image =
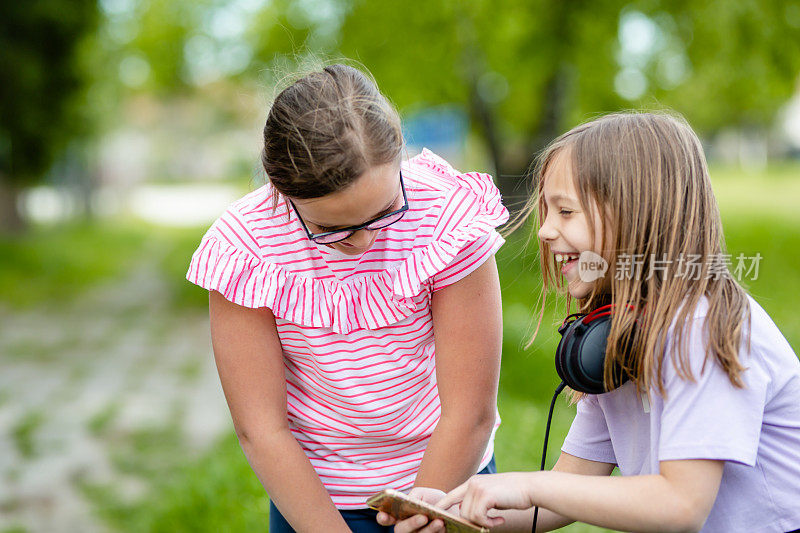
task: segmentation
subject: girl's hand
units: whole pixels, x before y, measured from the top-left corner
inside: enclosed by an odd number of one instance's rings
[[[383,525],[395,525],[395,533],[430,533],[445,532],[444,523],[440,520],[429,521],[428,517],[421,515],[416,515],[400,521],[398,521],[386,513],[379,512],[377,516],[377,522]],[[435,505],[445,494],[442,490],[424,487],[414,487],[408,494],[413,497]],[[455,506],[451,509],[446,509],[458,515],[458,507]]]
[[[529,489],[532,477],[530,473],[510,472],[512,473],[476,475],[449,493],[436,504],[440,507],[449,507],[460,503],[460,515],[464,518],[482,526],[492,528],[506,523],[504,519],[491,510],[516,509],[527,509],[533,507],[534,503],[529,493]]]

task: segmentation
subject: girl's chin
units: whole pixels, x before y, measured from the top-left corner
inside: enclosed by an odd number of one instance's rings
[[[588,297],[592,290],[593,284],[584,282],[579,279],[568,282],[567,290],[571,297],[578,299],[582,299]]]
[[[362,254],[369,250],[373,246],[374,242],[373,240],[367,247],[362,248],[344,244],[334,244],[330,246],[343,254],[351,256],[357,256]]]

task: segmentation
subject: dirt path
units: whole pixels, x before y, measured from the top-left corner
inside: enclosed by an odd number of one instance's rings
[[[206,312],[199,310],[175,312],[163,304],[163,279],[150,263],[134,269],[126,279],[93,288],[73,301],[13,312],[0,306],[0,531],[65,532],[89,533],[107,530],[94,515],[80,488],[81,483],[110,484],[133,497],[144,489],[140,478],[118,465],[128,459],[135,461],[135,447],[129,442],[139,431],[178,431],[181,444],[173,453],[202,449],[232,427],[212,359]]]

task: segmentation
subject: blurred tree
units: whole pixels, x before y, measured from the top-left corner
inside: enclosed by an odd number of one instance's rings
[[[39,179],[70,140],[87,132],[87,123],[83,120],[78,102],[85,86],[85,76],[78,64],[76,51],[84,38],[96,27],[98,17],[97,0],[37,0],[30,2],[4,2],[0,19],[0,139],[0,229],[17,231],[23,228],[23,222],[17,207],[20,188]]]
[[[692,2],[688,0],[591,1],[527,0],[461,2],[457,0],[389,2],[352,1],[341,29],[340,51],[366,64],[384,90],[402,108],[460,101],[469,110],[477,130],[485,141],[501,185],[507,193],[527,167],[533,155],[560,132],[599,113],[627,107],[669,106],[683,113],[700,132],[711,133],[727,125],[766,127],[794,90],[800,66],[800,8],[797,1],[763,0]]]
[[[776,112],[797,89],[800,70],[800,3],[796,0],[714,0],[703,2],[673,0],[669,2],[642,1],[631,4],[622,15],[622,20],[638,16],[637,10],[648,17],[655,30],[652,45],[637,57],[619,58],[624,66],[639,69],[645,76],[647,89],[634,101],[645,102],[654,99],[686,114],[693,126],[706,133],[713,133],[724,127],[749,128],[766,128],[773,122]]]
[[[532,153],[562,129],[568,112],[580,114],[587,110],[619,107],[622,99],[613,91],[613,79],[616,68],[614,57],[620,2],[611,0],[564,2],[553,0],[511,0],[501,3],[482,0],[466,3],[450,0],[434,3],[421,0],[411,0],[405,4],[355,1],[341,30],[341,52],[363,62],[371,71],[384,91],[402,108],[460,101],[468,110],[480,135],[485,140],[500,186],[506,191],[518,182],[517,176],[525,170]]]

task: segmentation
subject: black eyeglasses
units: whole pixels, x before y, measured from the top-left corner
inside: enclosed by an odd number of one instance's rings
[[[317,243],[324,244],[329,244],[341,241],[347,239],[357,231],[364,229],[373,231],[384,228],[399,221],[403,217],[409,206],[403,180],[402,172],[400,172],[400,182],[404,203],[400,209],[374,218],[361,225],[352,226],[322,233],[314,234],[309,231],[306,225],[293,202],[287,198],[294,210],[309,239]]]

